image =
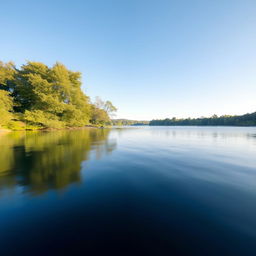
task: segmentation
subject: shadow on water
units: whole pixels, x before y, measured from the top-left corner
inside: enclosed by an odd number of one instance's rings
[[[116,147],[116,142],[108,139],[110,130],[106,129],[86,129],[88,130],[68,131],[42,132],[15,132],[1,135],[0,140],[1,147],[0,162],[0,191],[4,189],[12,190],[21,187],[24,191],[33,194],[42,194],[50,189],[61,190],[65,188],[72,183],[77,183],[81,182],[81,163],[89,159],[93,151],[99,160],[103,155],[111,153]]]

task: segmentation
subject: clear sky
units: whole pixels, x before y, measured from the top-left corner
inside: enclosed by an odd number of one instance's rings
[[[195,117],[228,114],[240,114],[256,111],[256,0],[93,0],[89,1],[85,0],[45,0],[41,1],[11,0],[0,0],[0,60],[5,61],[13,60],[18,66],[27,60],[38,61],[51,65],[58,60],[72,70],[81,71],[83,75],[83,89],[93,100],[97,95],[106,100],[111,100],[118,109],[117,117],[146,120],[170,117]]]

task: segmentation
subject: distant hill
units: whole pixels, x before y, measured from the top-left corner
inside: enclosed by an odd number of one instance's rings
[[[153,120],[149,122],[149,125],[156,126],[184,126],[188,125],[201,126],[256,126],[256,112],[254,112],[254,113],[242,115],[238,115],[234,116],[226,115],[221,116],[213,115],[212,117],[206,118],[204,117],[192,119],[190,118],[182,119],[178,119],[174,117],[171,119],[168,118],[160,120]]]

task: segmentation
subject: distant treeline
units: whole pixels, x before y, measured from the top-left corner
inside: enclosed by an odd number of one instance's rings
[[[156,126],[179,126],[177,125],[184,126],[188,125],[195,126],[256,126],[256,112],[253,113],[237,116],[224,115],[219,117],[217,115],[213,115],[213,116],[209,118],[204,118],[206,117],[191,119],[192,118],[182,119],[173,118],[171,119],[167,118],[162,120],[153,120],[149,122],[149,125]]]
[[[149,121],[139,121],[135,120],[121,119],[113,119],[111,120],[113,125],[118,126],[128,126],[133,125],[131,126],[142,125],[148,125],[149,123]]]
[[[99,97],[93,104],[89,97],[82,92],[81,87],[81,73],[69,70],[62,64],[58,62],[51,67],[39,62],[27,62],[18,69],[12,62],[4,63],[0,61],[0,128],[6,128],[15,130],[26,129],[55,128],[80,127],[87,125],[100,125],[111,124],[110,115],[117,110],[110,101],[103,102]]]

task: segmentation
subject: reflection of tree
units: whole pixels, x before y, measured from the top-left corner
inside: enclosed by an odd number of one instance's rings
[[[15,188],[16,184],[15,178],[9,172],[10,169],[11,171],[14,167],[15,161],[15,149],[22,141],[23,133],[19,133],[19,134],[15,133],[11,133],[3,134],[0,133],[0,146],[1,150],[0,155],[0,189],[5,187],[10,188]]]
[[[50,189],[60,189],[64,188],[71,183],[80,182],[81,178],[80,175],[81,163],[89,158],[91,150],[96,150],[98,159],[104,154],[112,152],[116,146],[115,141],[109,141],[108,137],[110,130],[104,129],[85,129],[87,130],[67,131],[43,132],[19,133],[12,133],[4,135],[0,137],[1,152],[0,157],[0,189],[5,187],[14,188],[18,185],[35,194],[39,194]]]

